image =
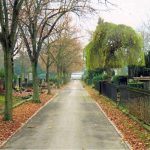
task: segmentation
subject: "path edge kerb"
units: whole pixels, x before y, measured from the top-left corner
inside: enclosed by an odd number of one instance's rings
[[[108,120],[110,123],[114,128],[120,137],[123,139],[123,135],[120,130],[119,130],[115,124],[107,115],[98,102],[95,101],[91,96],[87,90],[86,90],[88,95],[90,96],[91,100],[93,100],[100,110]],[[132,146],[130,145],[128,141],[124,140],[122,140],[127,146],[130,150],[132,150]],[[105,96],[102,97],[107,98]]]
[[[29,119],[24,122],[26,123],[22,123],[22,124],[13,134],[9,136],[7,140],[3,142],[0,146],[0,149],[2,149],[2,148],[11,138],[25,126],[30,120],[40,112],[43,108],[54,100],[58,95],[58,93],[57,93],[51,98],[42,106],[30,117],[29,118]]]
[[[117,127],[111,119],[110,121],[110,119],[101,107],[98,102],[95,102],[98,107],[104,115],[112,125],[115,129],[120,137],[123,139],[123,135],[119,129]],[[128,141],[124,140],[123,141],[127,146],[130,150],[132,150],[132,148]]]

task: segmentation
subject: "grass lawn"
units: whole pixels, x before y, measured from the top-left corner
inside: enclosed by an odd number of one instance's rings
[[[19,102],[23,101],[21,97],[14,97],[13,95],[13,105],[17,104]],[[4,95],[0,95],[0,108],[2,108],[4,104],[4,99],[5,99]]]
[[[0,105],[3,105],[4,103],[4,96],[2,95],[0,95]]]

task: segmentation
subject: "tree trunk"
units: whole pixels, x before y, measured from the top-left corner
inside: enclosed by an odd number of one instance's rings
[[[50,61],[50,51],[48,49],[48,54],[46,66],[46,79],[48,91],[47,95],[48,93],[50,95],[51,93],[51,89],[49,77],[49,73]]]
[[[37,71],[37,62],[32,62],[32,70],[33,84],[33,102],[38,103],[40,103],[39,92],[39,85]]]
[[[4,116],[4,120],[9,121],[7,120],[12,120],[12,92],[13,80],[13,76],[12,61],[12,55],[10,50],[4,50],[4,59],[5,75],[5,91],[6,89],[5,98],[5,103]]]
[[[46,93],[50,95],[51,93],[51,88],[50,81],[49,78],[47,83],[48,85],[48,93]],[[48,74],[49,74],[49,73],[48,72]]]
[[[60,88],[60,72],[58,64],[57,67],[57,88]]]
[[[48,93],[50,96],[51,92],[51,89],[49,77],[49,62],[46,66],[46,79],[48,91],[47,95]]]

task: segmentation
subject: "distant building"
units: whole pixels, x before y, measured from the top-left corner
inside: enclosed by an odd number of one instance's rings
[[[81,80],[82,78],[83,72],[76,72],[71,74],[71,79],[74,80]]]

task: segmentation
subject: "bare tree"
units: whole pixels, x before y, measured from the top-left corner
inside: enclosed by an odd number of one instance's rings
[[[72,12],[78,15],[84,14],[87,12],[93,12],[94,10],[90,5],[90,1],[86,0],[60,0],[56,1],[54,0],[35,0],[37,1],[29,0],[25,0],[25,5],[22,14],[23,17],[20,20],[20,27],[22,35],[23,36],[30,59],[32,65],[33,83],[33,100],[36,102],[40,102],[38,89],[37,68],[38,60],[40,52],[42,49],[43,42],[51,35],[58,21],[67,13],[68,13]],[[48,33],[47,31],[48,28]]]
[[[57,49],[56,62],[57,72],[61,79],[61,75],[66,75],[64,74],[71,73],[73,71],[82,70],[82,62],[83,64],[82,55],[82,50],[81,45],[78,39],[79,38],[71,37],[66,37],[68,36],[64,34],[61,38],[57,43]]]
[[[77,34],[76,34],[78,30],[72,25],[71,24],[71,18],[66,15],[63,23],[61,19],[59,26],[58,24],[57,27],[57,31],[54,35],[53,33],[53,40],[51,35],[51,40],[46,43],[47,47],[45,52],[45,48],[41,53],[41,57],[45,56],[43,60],[43,58],[41,59],[44,63],[46,66],[46,71],[48,75],[49,67],[50,62],[52,62],[54,67],[54,64],[57,71],[57,76],[58,80],[65,78],[66,75],[72,71],[80,68],[81,71],[82,63],[82,55],[81,45],[79,41],[78,40]],[[59,88],[59,83],[58,86]]]
[[[143,23],[141,27],[139,28],[139,32],[142,34],[144,42],[144,49],[145,53],[148,53],[150,50],[150,19],[147,20],[147,21]]]
[[[4,52],[5,84],[6,89],[5,102],[5,107],[4,120],[12,120],[12,86],[13,66],[12,64],[14,51],[17,39],[16,37],[18,32],[18,18],[20,21],[19,28],[20,28],[24,41],[26,45],[29,56],[32,63],[33,77],[34,82],[33,86],[34,92],[33,99],[37,102],[39,102],[38,89],[37,75],[36,71],[39,54],[42,48],[42,45],[46,38],[49,37],[59,19],[65,14],[69,12],[73,12],[79,15],[79,12],[84,14],[86,10],[90,11],[94,11],[89,4],[90,0],[33,0],[0,0],[0,42],[2,46]],[[100,4],[106,4],[108,0],[100,0]],[[48,33],[45,29],[49,28]]]
[[[0,40],[4,54],[4,59],[5,77],[5,85],[6,89],[5,100],[5,107],[4,116],[4,120],[12,120],[12,86],[13,74],[12,67],[13,69],[12,63],[14,50],[16,42],[16,36],[18,28],[18,21],[21,8],[24,0],[11,0],[13,1],[0,0]]]
[[[45,43],[45,47],[41,54],[40,55],[40,61],[41,59],[40,64],[41,62],[42,66],[45,66],[46,74],[46,80],[48,88],[48,94],[51,94],[51,89],[50,85],[49,74],[50,68],[54,62],[53,54],[51,52],[51,44],[52,42],[48,39],[47,43]]]

